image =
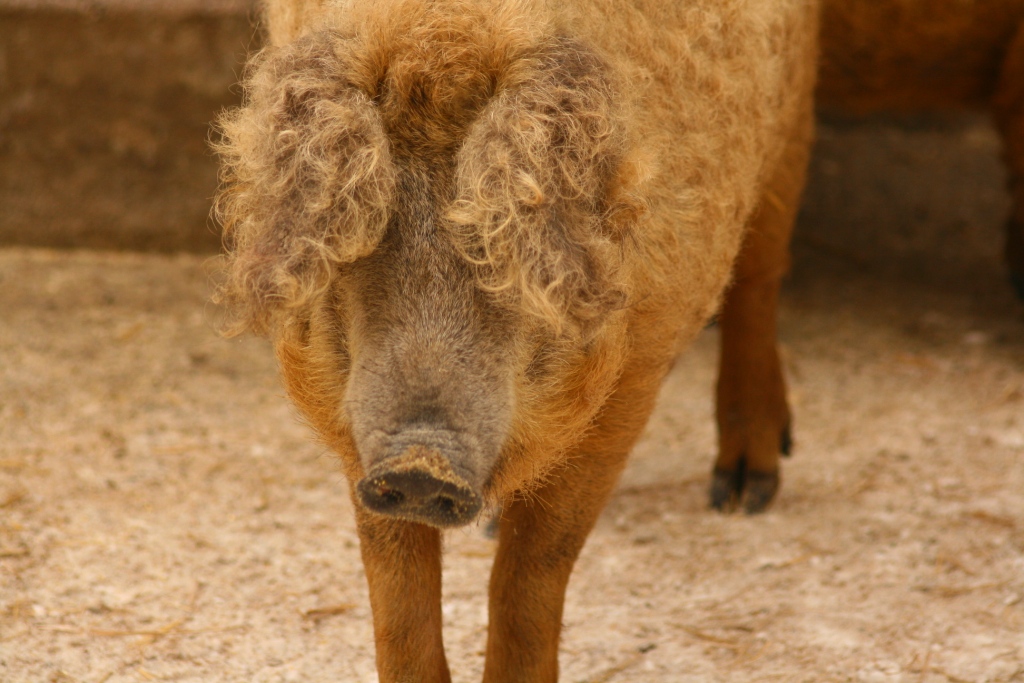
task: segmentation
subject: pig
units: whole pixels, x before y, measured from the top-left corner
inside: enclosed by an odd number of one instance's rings
[[[774,344],[774,305],[812,137],[817,7],[807,0],[565,0],[391,0],[328,3],[281,0],[265,8],[270,44],[249,65],[243,105],[220,118],[222,181],[215,208],[226,238],[225,274],[216,297],[227,310],[227,333],[256,332],[272,340],[290,399],[325,444],[338,454],[350,486],[370,596],[380,682],[434,683],[451,680],[441,637],[441,532],[472,523],[487,509],[501,509],[491,581],[484,681],[556,682],[564,594],[573,565],[654,405],[658,389],[679,347],[692,340],[720,308],[724,290],[735,282],[721,316],[726,360],[724,420],[733,454],[719,475],[730,486],[772,477],[753,456],[775,457],[789,420]]]

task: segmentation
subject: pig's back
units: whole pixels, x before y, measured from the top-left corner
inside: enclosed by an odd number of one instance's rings
[[[716,309],[742,238],[744,226],[759,198],[760,184],[776,163],[785,139],[791,135],[802,108],[807,108],[815,74],[816,4],[805,0],[642,0],[626,3],[616,0],[588,0],[575,3],[580,9],[572,21],[587,41],[601,48],[619,76],[621,90],[631,99],[633,132],[638,151],[650,172],[650,214],[642,228],[636,271],[638,296],[654,304],[661,300],[681,317],[676,323],[694,333]]]

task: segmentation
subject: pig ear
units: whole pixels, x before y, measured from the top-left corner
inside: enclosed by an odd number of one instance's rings
[[[395,181],[387,137],[370,98],[347,81],[340,48],[345,42],[325,31],[282,49],[260,55],[246,80],[244,105],[223,115],[218,123],[222,139],[214,145],[222,160],[221,185],[213,211],[223,226],[227,273],[216,298],[228,307],[228,333],[237,333],[248,329],[265,334],[279,316],[295,316],[327,288],[337,267],[373,252],[386,228]]]
[[[458,157],[457,198],[449,215],[463,254],[477,266],[480,284],[509,303],[549,322],[556,332],[579,327],[624,304],[627,293],[621,266],[623,241],[630,221],[621,217],[635,214],[641,207],[625,178],[629,177],[625,162],[627,142],[613,89],[604,63],[592,52],[566,39],[541,50],[532,60],[524,60],[518,74],[512,73],[472,126]]]

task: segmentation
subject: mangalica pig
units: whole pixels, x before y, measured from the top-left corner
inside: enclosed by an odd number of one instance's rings
[[[788,423],[772,317],[811,137],[817,6],[806,0],[388,0],[321,3],[280,0],[265,8],[271,44],[249,66],[244,105],[221,118],[223,185],[216,203],[229,253],[219,298],[229,310],[229,331],[265,334],[275,346],[289,395],[321,439],[339,454],[351,487],[372,606],[380,681],[426,683],[450,680],[441,638],[441,530],[477,521],[484,509],[501,509],[492,578],[484,681],[555,682],[564,593],[574,562],[654,404],[656,393],[679,345],[691,340],[717,311],[743,244],[730,303],[722,315],[727,389],[720,403],[731,455],[719,470],[720,495],[737,495],[745,481],[757,482],[753,508],[764,504],[777,483],[776,462]]]

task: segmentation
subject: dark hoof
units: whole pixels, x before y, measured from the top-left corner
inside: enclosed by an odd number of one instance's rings
[[[739,461],[736,471],[727,471],[716,468],[713,472],[709,495],[710,505],[713,509],[723,512],[731,512],[741,505],[746,514],[755,514],[763,512],[769,507],[779,488],[780,479],[778,473],[751,472],[747,470],[745,458]]]
[[[475,519],[482,506],[482,498],[451,467],[446,458],[436,451],[415,446],[400,456],[386,460],[376,466],[356,485],[361,502],[370,510],[383,515],[443,528],[463,526]]]
[[[764,512],[769,507],[779,488],[779,478],[778,473],[767,473],[751,472],[747,474],[743,500],[744,511],[748,514],[755,514]]]
[[[483,530],[484,535],[487,539],[494,540],[498,538],[502,513],[502,509],[499,507],[490,517]]]
[[[793,445],[793,441],[791,433],[791,428],[788,423],[784,428],[780,436],[779,451],[783,457],[789,457],[792,455]]]
[[[721,512],[730,512],[735,509],[739,496],[739,492],[742,488],[740,481],[742,475],[739,471],[733,472],[723,471],[716,468],[713,472],[710,490],[710,506],[714,509]]]

